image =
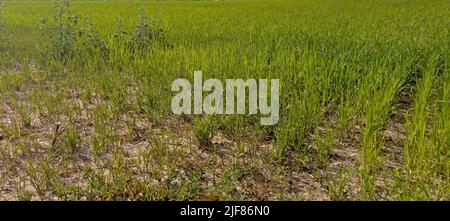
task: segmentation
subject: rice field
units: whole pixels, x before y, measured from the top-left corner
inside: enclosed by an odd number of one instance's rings
[[[450,200],[450,1],[446,0],[236,0],[225,1],[0,1],[0,200]],[[280,118],[277,124],[270,126],[260,125],[260,115],[174,115],[171,109],[172,92],[171,85],[175,79],[184,78],[192,82],[197,70],[203,71],[203,78],[230,79],[280,79]]]

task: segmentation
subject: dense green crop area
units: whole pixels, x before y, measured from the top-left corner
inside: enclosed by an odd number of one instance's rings
[[[0,199],[185,200],[242,200],[257,199],[292,200],[448,200],[450,196],[450,85],[449,56],[450,2],[446,0],[324,0],[246,1],[80,1],[62,2],[40,1],[3,1],[0,13]],[[195,70],[202,70],[205,78],[230,79],[280,79],[280,121],[274,126],[259,126],[259,115],[175,116],[169,107],[172,98],[171,83],[178,78],[192,79]]]

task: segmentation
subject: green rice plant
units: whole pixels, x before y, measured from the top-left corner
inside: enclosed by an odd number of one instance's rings
[[[347,94],[341,94],[339,97],[339,106],[337,112],[338,121],[337,124],[341,134],[345,132],[347,128],[353,124],[354,124],[355,120],[357,120],[357,109],[354,105],[354,101],[351,100],[354,99],[354,96]]]
[[[432,110],[432,99],[437,82],[438,75],[436,67],[438,63],[438,56],[435,55],[430,57],[426,66],[423,70],[422,78],[417,80],[416,85],[416,94],[414,98],[414,103],[410,114],[406,118],[406,127],[408,131],[408,135],[405,144],[405,167],[407,178],[405,181],[408,195],[402,197],[410,199],[424,200],[434,197],[433,195],[425,194],[431,189],[439,192],[439,186],[435,186],[435,180],[439,180],[442,175],[446,176],[447,182],[442,185],[448,185],[448,174],[444,175],[446,170],[445,165],[448,172],[448,162],[445,160],[448,155],[448,148],[440,149],[445,146],[440,146],[439,141],[433,140],[434,133],[441,133],[444,143],[448,140],[449,136],[437,126],[430,125],[430,117]],[[438,124],[442,120],[447,121],[444,114],[443,119],[434,119],[434,125]],[[447,99],[445,93],[445,86],[443,89],[443,98]],[[449,104],[444,104],[443,109]],[[446,79],[445,75],[441,78]]]
[[[112,108],[113,112],[117,117],[126,112],[129,106],[128,101],[129,103],[128,96],[128,90],[126,82],[127,82],[126,76],[119,73],[109,73],[105,74],[101,73],[94,77],[94,80],[98,83],[96,83],[99,94],[102,96],[102,99],[110,101],[112,104]]]
[[[28,177],[27,177],[32,186],[35,190],[38,195],[41,199],[41,200],[45,200],[49,192],[54,192],[59,196],[57,197],[66,198],[64,187],[59,178],[56,170],[51,163],[51,160],[45,158],[42,162],[36,163],[30,163],[26,164],[26,170]]]
[[[19,114],[21,121],[23,125],[23,126],[28,128],[31,127],[31,118],[29,114],[28,114],[26,109],[24,107],[20,107],[22,108],[19,108]]]
[[[74,155],[80,150],[82,143],[81,135],[74,126],[69,124],[64,127],[61,131],[58,131],[59,127],[55,132],[52,145],[49,156],[56,159],[67,160],[73,159]],[[61,132],[61,136],[59,136],[60,134]]]
[[[406,80],[410,74],[404,70],[397,68],[393,70],[385,70],[386,67],[382,67],[381,72],[368,74],[366,80],[368,85],[364,85],[364,89],[361,90],[359,96],[363,98],[365,113],[362,131],[362,148],[361,152],[362,158],[362,166],[360,169],[360,177],[363,185],[362,194],[368,199],[376,199],[375,192],[375,181],[377,177],[377,173],[382,165],[383,159],[381,155],[381,150],[384,144],[380,134],[384,126],[389,120],[391,113],[398,98],[398,95],[404,87]]]
[[[348,183],[348,172],[344,170],[338,170],[329,181],[325,181],[325,185],[328,192],[328,196],[329,196],[331,200],[337,200],[339,201],[346,200],[346,190]]]
[[[440,100],[437,100],[437,108],[434,123],[435,121],[433,133],[433,140],[436,150],[435,154],[439,156],[439,153],[443,154],[445,160],[437,162],[442,163],[443,169],[448,171],[449,161],[448,162],[450,151],[450,139],[449,141],[450,133],[450,72],[447,66],[447,68],[443,74],[440,81],[442,85],[440,91]]]
[[[432,146],[427,143],[427,126],[428,128],[427,119],[429,106],[430,102],[430,98],[434,84],[435,74],[433,71],[434,66],[430,67],[423,72],[423,78],[417,81],[417,89],[416,96],[414,102],[414,106],[412,110],[411,116],[407,118],[408,138],[405,147],[405,157],[407,164],[408,171],[413,171],[413,165],[426,166],[423,162],[424,159],[421,157],[428,157],[425,155],[429,154],[427,149]]]
[[[3,73],[0,76],[0,81],[1,79],[2,83],[0,86],[0,92],[5,96],[13,96],[14,92],[21,90],[24,86],[26,81],[27,81],[27,76],[23,74],[17,74],[12,71],[7,71],[9,72]]]
[[[3,54],[7,43],[7,36],[8,36],[7,32],[7,28],[6,23],[4,17],[4,5],[3,1],[0,1],[0,33],[2,33],[0,36],[0,53]]]
[[[167,88],[162,87],[162,83],[160,83],[154,79],[150,78],[143,78],[142,81],[142,85],[139,85],[138,90],[136,102],[137,104],[137,109],[147,117],[152,120],[157,121],[159,117],[157,116],[161,113],[165,111],[169,112],[170,111],[168,107],[163,104],[166,104],[162,101],[167,100],[167,95],[172,93],[167,91]],[[153,85],[150,87],[145,85]],[[169,92],[166,94],[163,92]]]
[[[67,127],[66,128],[66,133],[64,137],[65,141],[65,147],[68,148],[68,151],[70,155],[73,155],[80,147],[81,149],[81,144],[82,142],[80,134],[77,131],[73,126],[69,126]]]
[[[331,155],[333,146],[336,136],[336,132],[330,129],[327,129],[322,137],[316,130],[316,144],[317,148],[316,159],[319,163],[323,165],[327,163]]]
[[[430,166],[432,171],[433,183],[438,183],[438,185],[434,185],[434,188],[437,189],[437,198],[442,199],[446,199],[448,191],[450,187],[450,72],[448,69],[448,59],[447,61],[446,68],[440,77],[438,78],[441,85],[440,90],[439,88],[437,98],[440,100],[435,100],[435,107],[433,117],[433,123],[430,138],[430,142],[434,149],[429,154],[431,159],[427,163],[430,161],[432,162]]]
[[[196,118],[193,129],[196,137],[199,142],[201,147],[205,147],[206,148],[211,146],[212,144],[211,140],[214,135],[216,126],[214,122],[213,117],[207,116],[204,117]]]
[[[108,144],[111,140],[109,136],[110,134],[110,129],[108,124],[109,116],[110,114],[106,105],[102,104],[97,107],[96,108],[93,114],[94,122],[94,127],[95,133],[92,139],[92,147],[95,158],[96,157],[100,156],[105,151]]]
[[[22,184],[18,184],[15,189],[17,193],[18,197],[20,201],[31,201],[33,196],[33,193],[30,191],[25,189],[24,185]]]

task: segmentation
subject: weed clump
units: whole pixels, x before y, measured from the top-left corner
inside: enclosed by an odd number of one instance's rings
[[[141,50],[146,50],[155,43],[160,44],[164,46],[168,46],[166,39],[164,30],[161,25],[161,21],[158,19],[153,19],[145,14],[144,10],[142,8],[139,15],[138,21],[134,29],[133,34],[131,38],[131,42],[134,50],[143,51]]]
[[[77,43],[78,51],[83,52],[88,55],[88,56],[93,57],[97,56],[103,58],[107,56],[109,51],[108,49],[105,41],[95,29],[91,19],[90,18],[86,18],[86,26],[82,27],[80,31],[79,32],[79,43],[78,45]]]
[[[136,52],[145,52],[152,47],[157,45],[165,47],[169,46],[166,39],[165,32],[161,25],[161,20],[148,17],[142,8],[137,23],[132,32],[128,33],[119,22],[117,29],[113,35],[114,45],[108,45],[104,39],[95,28],[90,18],[72,14],[69,9],[69,1],[61,1],[56,6],[53,18],[50,22],[47,18],[42,18],[40,29],[42,33],[50,39],[49,44],[43,49],[43,57],[61,62],[66,65],[71,61],[79,61],[85,64],[101,63],[105,62],[117,63],[116,58],[111,61],[106,59],[111,53],[118,52],[122,58],[124,53],[132,55]]]
[[[90,19],[86,18],[84,19],[78,15],[73,15],[69,10],[69,1],[61,1],[55,8],[52,24],[46,17],[41,20],[41,30],[47,35],[50,40],[50,43],[44,51],[44,57],[49,57],[60,61],[65,64],[74,59],[79,59],[87,61],[90,59],[103,58],[108,54],[108,49],[106,43],[95,29]]]

